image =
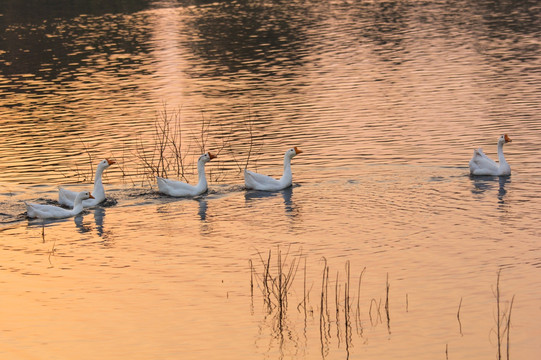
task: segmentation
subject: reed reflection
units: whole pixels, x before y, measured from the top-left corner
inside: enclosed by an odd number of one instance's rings
[[[253,295],[254,281],[262,292],[265,313],[259,327],[259,333],[262,338],[265,338],[264,333],[270,331],[269,335],[271,340],[268,345],[268,353],[272,352],[273,347],[277,346],[280,354],[279,358],[283,358],[286,351],[289,352],[290,347],[293,354],[297,353],[301,344],[300,338],[295,328],[296,321],[289,319],[290,312],[288,310],[290,305],[289,298],[297,273],[302,258],[302,252],[295,254],[290,254],[290,247],[284,253],[279,247],[274,257],[271,249],[267,254],[258,253],[262,269],[260,272],[260,266],[250,260],[251,275],[252,303],[253,301]],[[307,301],[303,301],[305,305]]]
[[[352,274],[350,261],[345,261],[345,271],[338,270],[332,271],[325,256],[321,261],[323,265],[322,274],[311,285],[307,275],[307,265],[306,256],[301,252],[293,254],[290,248],[283,252],[279,247],[275,253],[271,250],[265,253],[258,252],[258,259],[254,261],[250,260],[252,305],[251,310],[253,315],[254,286],[260,289],[262,297],[264,314],[260,326],[259,334],[262,338],[267,331],[272,339],[268,349],[270,353],[273,346],[278,346],[281,354],[292,347],[298,352],[308,345],[308,334],[317,329],[311,329],[309,324],[316,324],[319,316],[319,326],[320,352],[323,359],[327,358],[335,347],[344,351],[346,359],[350,357],[356,342],[364,344],[368,341],[364,334],[363,314],[367,315],[373,329],[386,322],[386,336],[391,336],[390,287],[389,273],[385,281],[385,292],[382,297],[363,298],[361,288],[366,267],[356,276]],[[303,323],[300,318],[304,315],[304,341],[294,325]],[[369,298],[370,308],[363,308],[362,303],[366,304]],[[296,305],[296,311],[291,311],[291,305]],[[300,294],[300,298],[293,298],[293,294]]]

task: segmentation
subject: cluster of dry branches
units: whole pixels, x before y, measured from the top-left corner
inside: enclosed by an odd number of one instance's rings
[[[218,182],[224,180],[229,172],[237,174],[247,168],[248,164],[256,162],[262,146],[261,138],[257,137],[255,127],[258,116],[249,111],[241,123],[237,123],[228,127],[215,122],[202,111],[200,120],[194,130],[194,123],[184,123],[181,109],[171,110],[164,104],[161,110],[157,111],[154,120],[152,133],[144,136],[138,135],[128,147],[124,144],[121,156],[113,156],[116,162],[116,166],[120,171],[123,179],[128,179],[134,185],[139,182],[143,184],[148,183],[152,188],[156,176],[178,179],[189,183],[189,177],[195,174],[197,168],[195,158],[208,151],[216,155],[227,153],[225,157],[218,157],[208,170],[209,181]],[[94,161],[97,156],[94,149],[81,139],[81,143],[89,161],[88,169],[77,166],[69,169],[72,174],[62,174],[67,178],[76,178],[77,183],[91,181],[94,175]]]
[[[243,124],[246,135],[246,144],[247,150],[239,151],[234,147],[232,134],[240,132],[215,123],[202,112],[198,131],[189,131],[188,137],[183,129],[181,109],[171,111],[164,105],[162,110],[157,113],[154,123],[154,132],[151,140],[145,142],[139,137],[136,149],[136,156],[143,169],[142,173],[152,185],[155,176],[166,177],[173,177],[188,182],[187,175],[192,175],[195,171],[195,164],[193,160],[188,167],[186,158],[189,153],[197,156],[208,151],[218,156],[217,164],[224,164],[219,155],[225,151],[229,154],[228,158],[235,164],[239,171],[243,171],[254,157],[255,142],[254,125],[255,118],[250,112],[244,120]],[[215,166],[209,170],[210,181],[222,181],[228,168],[223,166]],[[245,160],[240,160],[239,155],[245,156]]]

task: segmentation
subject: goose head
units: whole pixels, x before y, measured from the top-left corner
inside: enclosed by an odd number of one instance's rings
[[[80,193],[79,192],[78,197],[79,197],[83,200],[91,199],[95,199],[94,198],[91,193],[92,192],[86,191],[84,191]]]
[[[198,160],[198,162],[201,162],[206,163],[215,158],[217,158],[217,155],[215,155],[209,152],[205,152],[207,153],[202,154]]]
[[[297,148],[298,147],[294,147],[292,148],[287,150],[285,155],[291,159],[297,155],[298,154],[302,153],[303,151]]]
[[[506,143],[512,142],[512,141],[507,134],[504,134],[503,136],[502,134],[498,140],[498,144],[502,144],[502,145]]]
[[[111,165],[115,164],[116,162],[112,160],[108,159],[103,159],[98,165],[98,167],[105,169],[109,167]]]

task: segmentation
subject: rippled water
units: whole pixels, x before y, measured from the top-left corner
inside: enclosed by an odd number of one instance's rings
[[[497,356],[497,273],[500,268],[501,313],[511,306],[510,359],[539,358],[541,276],[540,173],[540,5],[529,1],[268,2],[246,1],[223,2],[129,1],[98,6],[85,2],[59,2],[55,8],[36,1],[9,0],[0,4],[0,234],[1,357],[6,358],[129,358],[238,359],[268,358],[491,359]],[[150,158],[164,111],[181,130],[186,179],[196,181],[193,165],[202,148],[220,153],[207,167],[209,193],[195,199],[174,199],[159,195],[141,157]],[[45,222],[25,219],[24,201],[55,203],[59,184],[74,189],[91,188],[93,165],[106,156],[118,161],[104,173],[108,202],[73,219]],[[279,177],[284,151],[293,145],[305,151],[293,160],[294,187],[278,193],[246,192],[240,170],[249,159],[249,167]],[[261,281],[270,250],[273,272],[280,252],[286,265],[298,264],[284,313],[267,309]],[[503,149],[513,172],[510,178],[470,178],[467,164],[476,146],[496,159],[496,140],[504,132],[514,140]],[[321,289],[325,263],[329,267],[328,286]],[[345,290],[349,289],[351,308],[346,307]]]

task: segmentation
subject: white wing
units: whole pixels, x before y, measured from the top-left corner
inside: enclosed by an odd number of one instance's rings
[[[159,191],[160,192],[170,196],[178,197],[187,196],[194,196],[199,195],[198,190],[195,186],[188,184],[184,182],[157,177],[157,180]]]
[[[499,167],[497,163],[484,154],[483,150],[480,148],[475,150],[472,158],[469,163],[470,170],[471,174],[476,175],[497,175]]]
[[[63,218],[73,216],[72,211],[59,207],[51,205],[46,205],[30,203],[26,203],[27,209],[27,213],[28,217],[33,218],[40,218],[44,219],[53,218]]]
[[[271,191],[278,190],[282,190],[283,186],[280,181],[266,175],[253,172],[249,170],[245,170],[245,185],[247,189],[264,190]]]

